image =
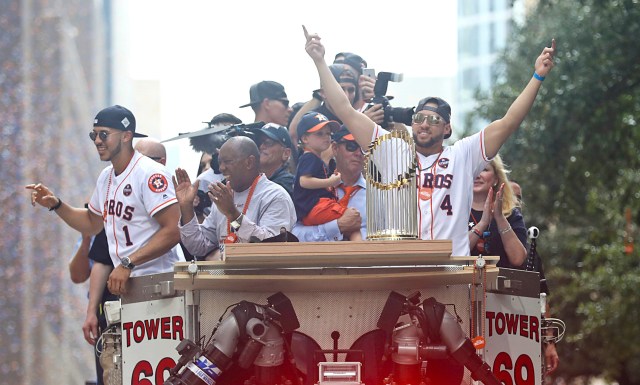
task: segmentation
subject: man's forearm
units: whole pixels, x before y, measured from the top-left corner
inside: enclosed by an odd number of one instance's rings
[[[180,242],[180,234],[176,224],[175,228],[167,227],[161,227],[152,237],[147,244],[139,249],[130,256],[130,259],[133,264],[137,266],[141,264],[152,260],[162,256]]]
[[[536,98],[538,92],[541,86],[541,82],[532,77],[528,84],[512,104],[503,118],[490,124],[485,131],[485,139],[486,153],[489,158],[494,157],[504,143],[519,127],[530,110]]]
[[[76,252],[69,263],[69,271],[72,282],[77,283],[85,282],[90,277],[91,269],[88,256],[91,245],[91,237],[86,236],[82,236],[82,240]]]
[[[68,225],[74,229],[84,234],[91,235],[95,235],[102,230],[104,223],[101,217],[95,214],[89,210],[84,208],[76,208],[62,202],[61,206],[55,210],[56,214]]]
[[[112,271],[112,267],[108,265],[97,262],[93,264],[89,280],[89,301],[87,309],[87,314],[97,314],[105,287],[106,287],[106,283],[110,273]]]

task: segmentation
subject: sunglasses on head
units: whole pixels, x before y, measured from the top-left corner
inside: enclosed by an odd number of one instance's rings
[[[94,132],[96,131],[91,131],[89,134],[91,141],[95,142],[96,138],[98,138],[99,137],[101,141],[105,141],[108,137],[109,135],[114,134],[106,131]]]
[[[412,122],[416,124],[421,124],[426,121],[429,125],[435,125],[440,124],[443,120],[440,116],[432,115],[426,115],[417,113],[412,116]]]

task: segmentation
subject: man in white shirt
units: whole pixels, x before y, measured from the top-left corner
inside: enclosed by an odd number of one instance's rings
[[[477,134],[459,141],[455,145],[444,147],[443,140],[451,135],[452,129],[450,122],[451,107],[443,100],[436,97],[428,97],[421,100],[413,117],[412,129],[419,163],[419,226],[421,239],[451,239],[453,243],[452,256],[469,256],[469,248],[467,220],[471,208],[473,179],[483,170],[486,163],[497,154],[501,146],[519,126],[526,116],[532,105],[543,80],[553,67],[553,55],[555,51],[555,40],[550,48],[545,47],[535,62],[534,75],[503,117],[491,123]],[[366,149],[371,141],[387,133],[367,116],[354,109],[331,73],[324,59],[325,50],[317,34],[308,34],[305,28],[306,50],[317,68],[326,99],[337,115],[351,131],[357,142]],[[407,151],[392,144],[388,146],[392,156],[402,156]],[[393,178],[394,172],[382,177]]]

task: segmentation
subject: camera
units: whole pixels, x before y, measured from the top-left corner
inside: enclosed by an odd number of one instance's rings
[[[381,104],[384,112],[384,118],[380,126],[386,129],[390,126],[390,123],[397,122],[410,126],[412,123],[412,117],[414,113],[414,107],[407,108],[399,107],[392,107],[389,102],[394,97],[387,97],[386,95],[389,81],[398,82],[402,81],[404,75],[390,72],[379,72],[374,88],[374,98],[372,99],[368,108],[376,104]]]
[[[207,216],[208,216],[211,210],[212,201],[211,200],[206,191],[205,191],[198,189],[197,194],[199,201],[198,205],[194,207],[194,211],[199,214],[201,213]]]
[[[223,132],[227,138],[226,139],[237,136],[244,136],[248,137],[257,143],[256,138],[257,131],[266,124],[263,122],[254,122],[256,123],[244,124],[239,124],[233,125],[224,130]]]

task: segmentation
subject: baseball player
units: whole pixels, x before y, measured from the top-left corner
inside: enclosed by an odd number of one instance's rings
[[[177,223],[180,215],[170,174],[164,166],[134,150],[132,144],[133,137],[146,137],[136,132],[135,116],[126,108],[116,105],[101,110],[96,116],[89,136],[95,145],[101,160],[112,162],[99,176],[88,209],[71,207],[53,194],[47,187],[39,183],[27,185],[27,189],[32,190],[31,196],[32,206],[37,203],[54,211],[71,227],[85,234],[96,234],[104,227],[108,239],[110,255],[115,268],[110,274],[107,283],[110,292],[119,295],[126,292],[125,284],[130,276],[139,276],[172,271],[175,262],[183,259],[175,247],[180,239]]]
[[[552,40],[551,48],[545,47],[534,63],[535,72],[530,81],[508,110],[504,117],[493,122],[476,134],[456,142],[453,146],[443,146],[443,140],[451,136],[452,130],[450,122],[451,106],[439,97],[428,97],[420,100],[414,114],[412,128],[419,163],[419,223],[421,239],[451,239],[453,244],[452,256],[465,256],[470,254],[467,223],[473,196],[472,188],[474,179],[497,153],[501,146],[519,126],[531,108],[542,82],[554,65],[555,40]],[[372,140],[388,133],[365,115],[353,108],[332,75],[324,59],[325,49],[317,34],[309,34],[303,26],[306,42],[305,49],[316,65],[326,98],[336,114],[350,130],[361,147],[367,148]],[[394,145],[388,145],[394,156],[402,156],[405,150]],[[392,178],[394,174],[392,169],[385,178]],[[386,165],[379,165],[383,173]]]

